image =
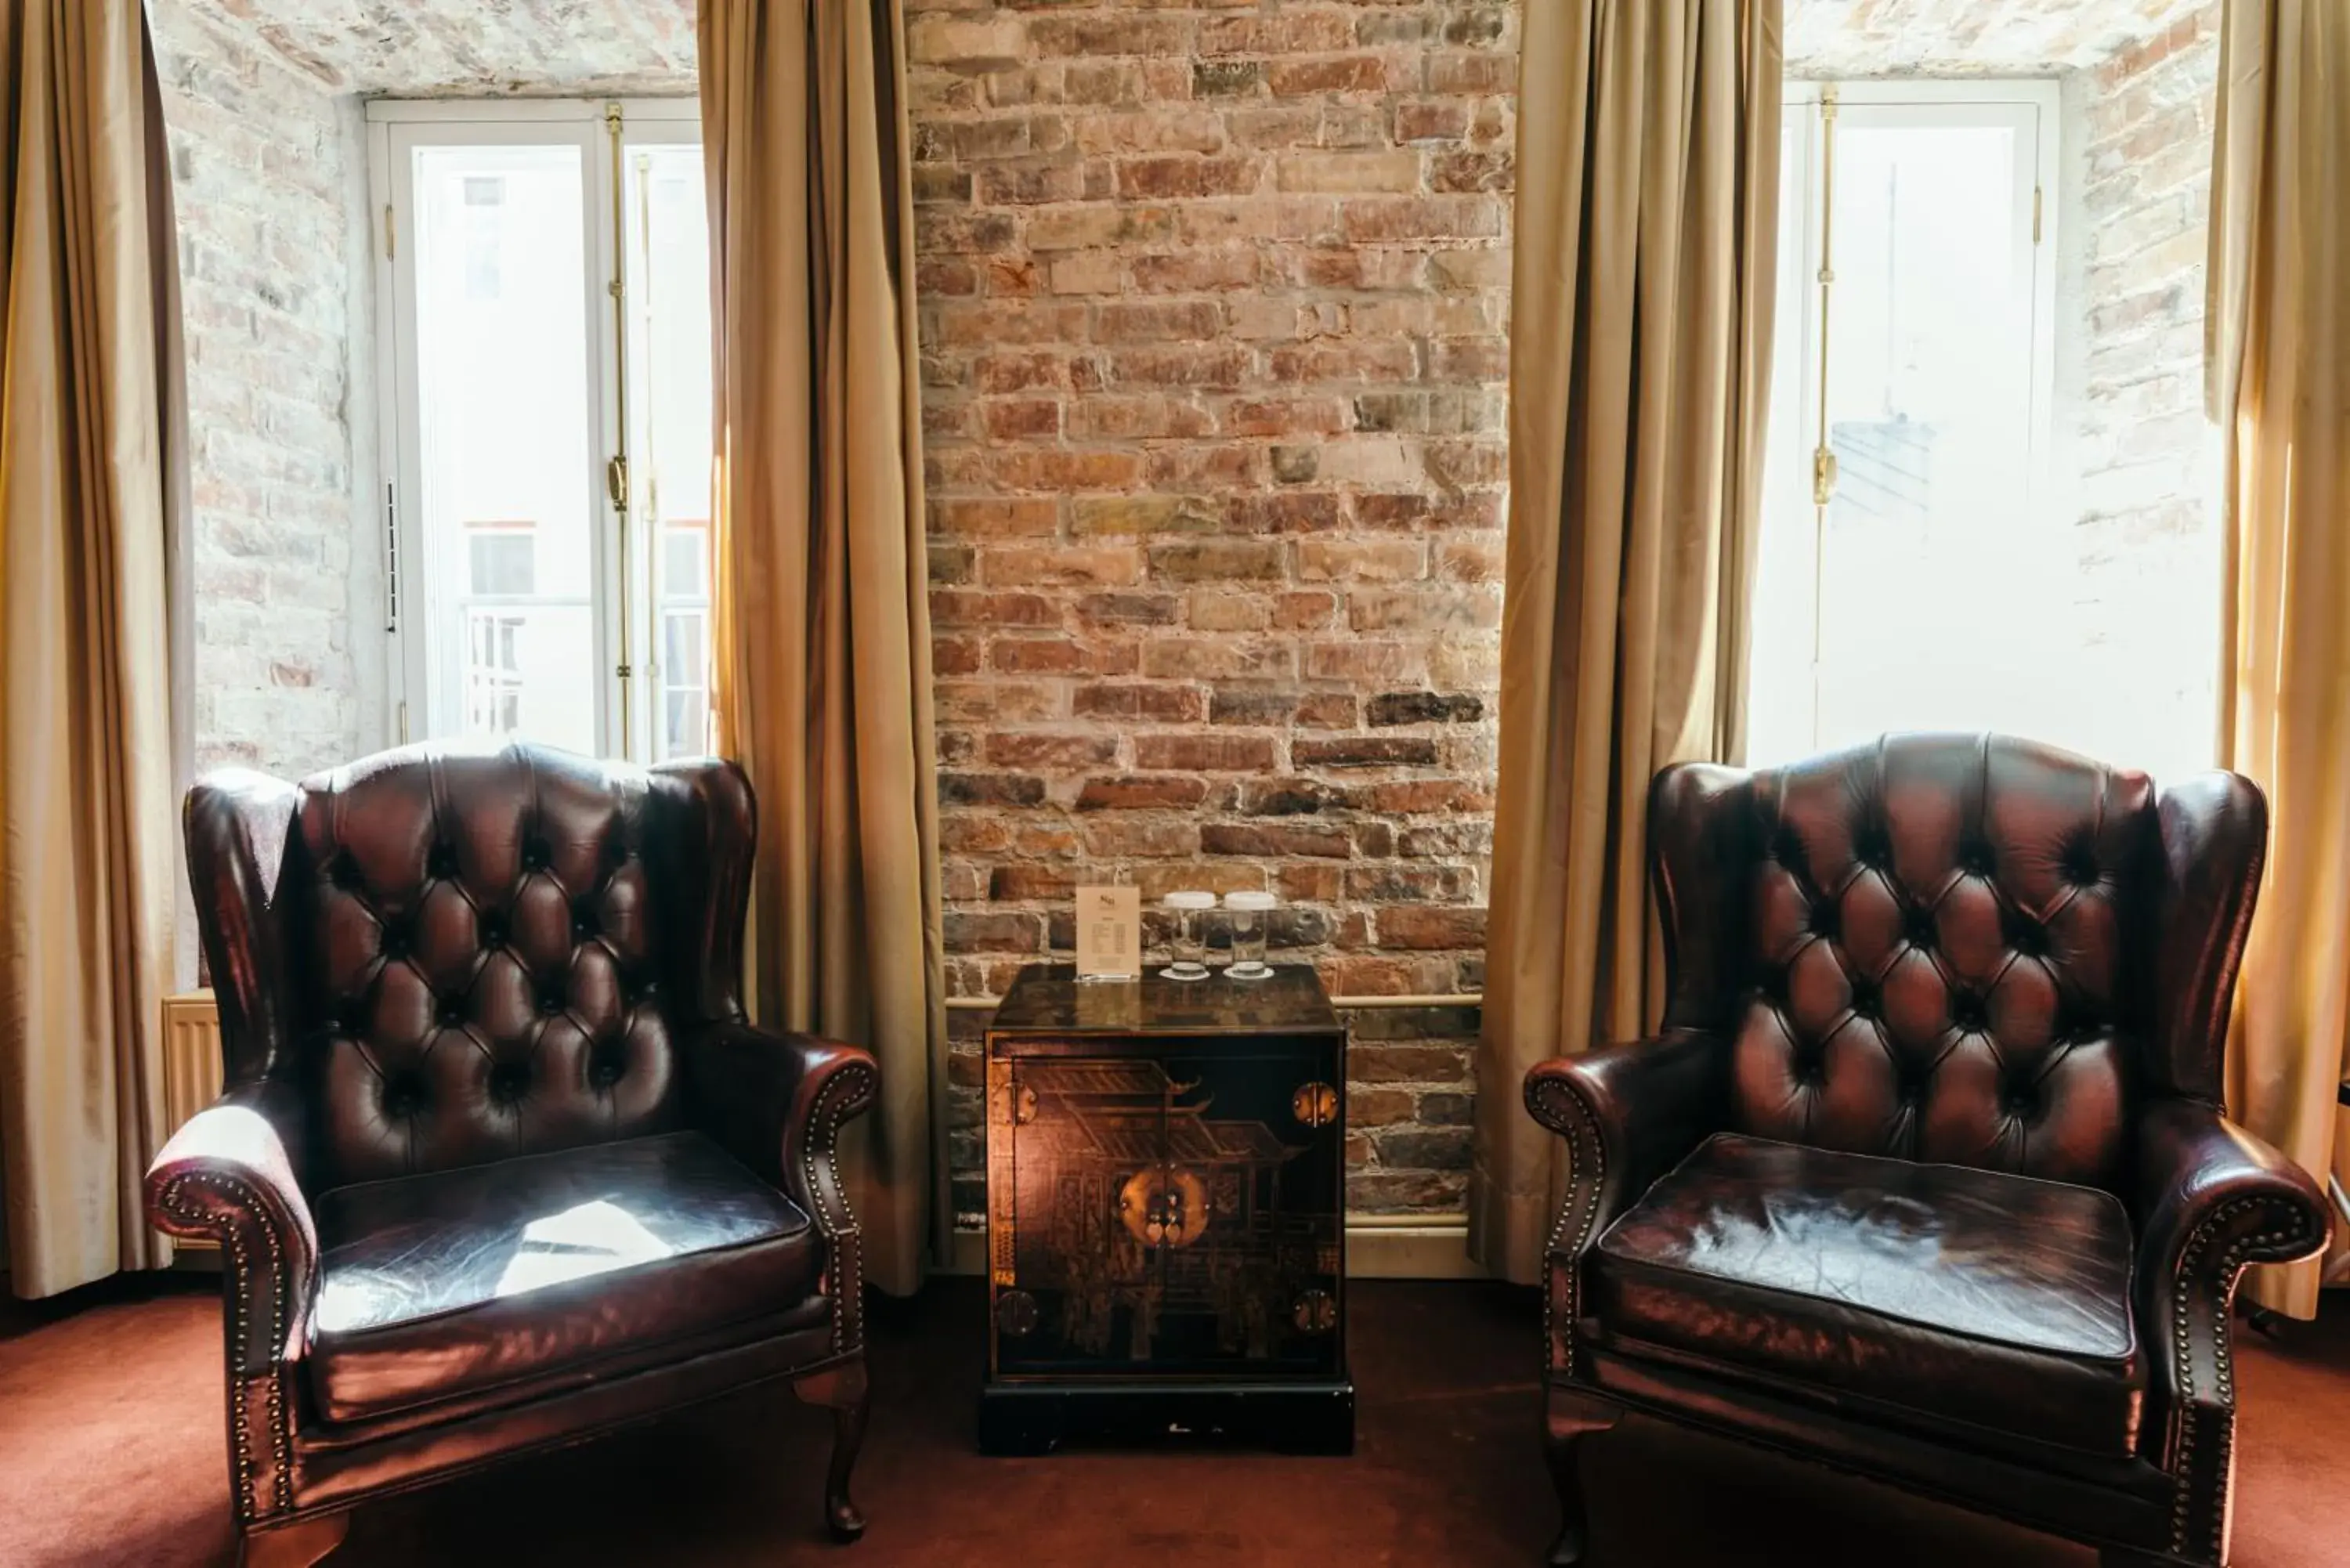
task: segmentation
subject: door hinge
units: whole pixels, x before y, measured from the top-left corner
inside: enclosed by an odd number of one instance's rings
[[[2036,245],[2042,242],[2043,231],[2043,192],[2042,187],[2035,184],[2033,194],[2032,224],[2032,241]]]
[[[387,202],[383,212],[383,236],[384,253],[387,260],[396,259],[396,222],[394,206]]]
[[[629,509],[630,483],[628,458],[624,455],[615,455],[608,461],[607,471],[608,496],[616,510],[625,512]]]
[[[400,566],[397,523],[396,488],[392,483],[387,482],[384,487],[384,531],[385,604],[388,633],[397,633],[400,626]]]
[[[397,732],[397,744],[407,745],[411,740],[409,708],[407,701],[403,699],[397,703],[396,710]]]
[[[1813,499],[1815,506],[1825,506],[1833,500],[1837,478],[1838,466],[1834,452],[1825,443],[1815,449],[1813,463]]]

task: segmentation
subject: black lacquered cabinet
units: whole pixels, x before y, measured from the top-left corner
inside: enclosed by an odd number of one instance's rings
[[[1036,1453],[1068,1438],[1222,1436],[1312,1452],[1351,1448],[1352,1398],[1344,1347],[1344,1032],[1313,969],[1282,965],[1266,980],[1078,983],[1066,965],[1026,968],[996,1013],[986,1041],[991,1355],[979,1426],[984,1449]]]

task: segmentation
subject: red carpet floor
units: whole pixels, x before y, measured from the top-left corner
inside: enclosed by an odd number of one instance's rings
[[[1534,1568],[1554,1521],[1535,1436],[1538,1312],[1533,1293],[1488,1285],[1367,1284],[1355,1292],[1353,1348],[1361,1404],[1357,1454],[1346,1460],[1222,1454],[1080,1453],[1031,1460],[983,1459],[970,1445],[980,1361],[974,1283],[944,1281],[916,1303],[885,1304],[874,1323],[877,1406],[856,1492],[872,1524],[864,1543],[842,1550],[820,1539],[817,1494],[827,1425],[780,1391],[758,1390],[581,1449],[520,1462],[420,1495],[363,1509],[334,1564],[830,1564],[834,1568]],[[217,1296],[187,1279],[101,1289],[64,1303],[0,1310],[0,1565],[117,1564],[172,1568],[229,1562]],[[2093,1553],[1811,1468],[1648,1424],[1627,1423],[1594,1449],[1595,1555],[1605,1568],[2094,1568]],[[2239,1568],[2338,1568],[2350,1562],[2350,1309],[2293,1329],[2281,1345],[2244,1334],[2236,1560]]]

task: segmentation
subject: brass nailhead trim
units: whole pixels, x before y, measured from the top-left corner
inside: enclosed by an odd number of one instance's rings
[[[2202,1260],[2220,1236],[2241,1215],[2272,1203],[2268,1197],[2255,1194],[2225,1202],[2206,1217],[2182,1249],[2172,1283],[2172,1338],[2179,1378],[2179,1436],[2175,1479],[2170,1551],[2178,1554],[2187,1553],[2198,1494],[2193,1458],[2205,1409],[2194,1397],[2196,1307],[2210,1305],[2213,1367],[2213,1405],[2208,1407],[2220,1418],[2215,1438],[2217,1485],[2210,1499],[2204,1546],[2210,1563],[2220,1563],[2225,1537],[2227,1479],[2232,1465],[2234,1399],[2230,1310],[2243,1270],[2259,1254],[2288,1258],[2306,1250],[2311,1240],[2297,1212],[2286,1212],[2287,1225],[2239,1237],[2221,1255],[2210,1278],[2219,1285],[2216,1303],[2197,1303],[2192,1287],[2203,1278]]]
[[[263,1212],[259,1194],[246,1182],[223,1177],[192,1173],[172,1179],[158,1199],[161,1210],[192,1231],[210,1235],[228,1249],[231,1264],[231,1287],[228,1291],[229,1404],[232,1459],[239,1518],[247,1522],[291,1508],[290,1436],[285,1417],[281,1373],[288,1284],[276,1228],[265,1219],[258,1227],[269,1255],[270,1338],[268,1344],[267,1410],[276,1462],[273,1501],[265,1509],[255,1495],[253,1439],[244,1391],[247,1378],[242,1365],[247,1333],[244,1284],[252,1275],[244,1227],[203,1213],[186,1202],[186,1189],[192,1186],[210,1190],[224,1204],[257,1213]]]
[[[1548,1243],[1551,1270],[1564,1272],[1566,1321],[1563,1336],[1555,1318],[1552,1289],[1543,1293],[1545,1352],[1557,1372],[1571,1376],[1574,1369],[1573,1330],[1579,1308],[1579,1263],[1596,1224],[1605,1177],[1604,1142],[1598,1122],[1586,1100],[1559,1080],[1546,1078],[1528,1086],[1524,1096],[1530,1112],[1547,1125],[1566,1124],[1570,1108],[1581,1132],[1565,1134],[1571,1163],[1565,1201]],[[1572,1246],[1561,1247],[1572,1222],[1575,1231]]]
[[[834,1161],[838,1127],[853,1111],[864,1108],[878,1090],[878,1075],[861,1062],[839,1069],[819,1091],[803,1155],[804,1182],[817,1210],[816,1219],[834,1254],[835,1294],[831,1342],[834,1355],[861,1346],[861,1235]]]

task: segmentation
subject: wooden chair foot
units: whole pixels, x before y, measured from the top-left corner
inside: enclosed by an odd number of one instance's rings
[[[1586,1438],[1612,1427],[1620,1417],[1619,1409],[1574,1390],[1555,1387],[1549,1394],[1545,1436],[1545,1454],[1560,1507],[1561,1527],[1545,1561],[1549,1568],[1577,1568],[1585,1563],[1588,1539],[1587,1506],[1577,1461]]]
[[[339,1546],[348,1533],[350,1519],[348,1511],[244,1532],[239,1539],[238,1568],[308,1568]]]
[[[846,1544],[858,1540],[866,1531],[866,1520],[850,1497],[850,1478],[863,1442],[869,1413],[870,1395],[864,1365],[860,1362],[827,1370],[794,1383],[796,1395],[806,1402],[829,1407],[833,1417],[834,1445],[826,1477],[825,1511],[827,1527],[835,1541]]]
[[[863,1441],[869,1407],[869,1396],[858,1398],[855,1404],[833,1409],[834,1447],[827,1476],[825,1504],[827,1527],[836,1541],[844,1543],[857,1542],[866,1531],[866,1520],[849,1497],[850,1476]]]
[[[1585,1561],[1585,1552],[1587,1542],[1587,1525],[1579,1520],[1571,1520],[1562,1524],[1560,1534],[1554,1540],[1545,1561],[1548,1568],[1578,1568]]]

